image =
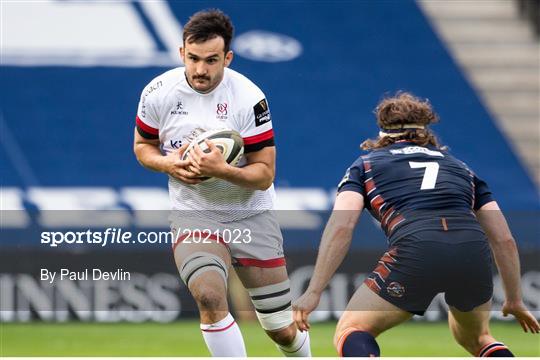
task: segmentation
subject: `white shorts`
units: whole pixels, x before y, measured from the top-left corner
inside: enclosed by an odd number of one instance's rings
[[[283,237],[277,219],[272,211],[266,211],[238,221],[224,223],[198,217],[185,216],[177,216],[171,220],[171,229],[175,235],[176,240],[173,246],[173,252],[180,243],[206,243],[217,242],[225,245],[231,254],[233,266],[252,266],[266,268],[285,266],[285,261],[283,247]]]

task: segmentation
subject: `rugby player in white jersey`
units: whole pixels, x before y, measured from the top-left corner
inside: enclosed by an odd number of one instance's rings
[[[240,329],[227,308],[227,277],[232,265],[249,293],[262,326],[285,356],[310,356],[308,333],[298,331],[292,317],[290,289],[283,251],[283,241],[279,226],[271,211],[274,197],[275,151],[271,118],[266,99],[262,91],[246,77],[228,68],[234,56],[229,47],[233,33],[233,26],[228,16],[218,10],[207,10],[194,14],[184,28],[183,43],[180,54],[185,66],[168,71],[151,81],[142,92],[136,120],[134,150],[138,160],[144,167],[169,174],[169,190],[173,213],[172,221],[173,232],[181,234],[173,246],[174,256],[181,278],[189,289],[199,308],[202,334],[212,356],[247,356]],[[207,142],[211,152],[205,153],[197,146],[187,160],[181,160],[181,156],[192,139],[202,132],[221,128],[229,128],[238,131],[244,140],[245,154],[238,167],[227,164],[214,144]],[[230,236],[235,231],[236,244],[223,237],[225,233]],[[213,177],[205,182],[199,177]]]

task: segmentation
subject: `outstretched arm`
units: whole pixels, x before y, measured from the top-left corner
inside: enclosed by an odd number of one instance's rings
[[[339,193],[336,199],[332,214],[324,230],[313,275],[306,291],[293,305],[294,315],[298,328],[302,331],[309,329],[308,316],[318,305],[322,292],[326,287],[337,269],[342,262],[349,249],[354,229],[364,206],[363,196],[357,192],[349,191],[344,191]]]
[[[491,201],[480,208],[477,212],[477,217],[488,238],[503,285],[505,293],[505,302],[502,310],[504,315],[512,314],[516,317],[525,332],[529,331],[535,333],[540,332],[540,326],[538,322],[527,309],[523,303],[521,292],[520,262],[516,244],[505,218],[498,205],[495,201]]]

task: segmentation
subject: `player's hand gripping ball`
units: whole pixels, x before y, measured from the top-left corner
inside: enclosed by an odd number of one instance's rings
[[[211,152],[205,140],[210,140],[221,152],[226,162],[233,166],[237,166],[240,159],[244,152],[244,143],[242,137],[237,131],[230,129],[217,129],[215,130],[210,130],[200,134],[193,140],[182,155],[182,160],[187,160],[190,151],[192,151],[194,146],[198,144],[202,151],[206,153]],[[211,177],[201,177],[202,180],[207,180]]]

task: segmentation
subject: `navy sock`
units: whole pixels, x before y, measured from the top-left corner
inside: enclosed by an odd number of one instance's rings
[[[380,350],[378,345],[374,337],[370,334],[366,332],[360,331],[354,331],[347,336],[343,343],[341,350],[341,356],[346,357],[376,357],[380,356]]]
[[[478,356],[481,357],[514,357],[513,353],[503,344],[498,342],[494,342],[483,347],[480,352]]]

